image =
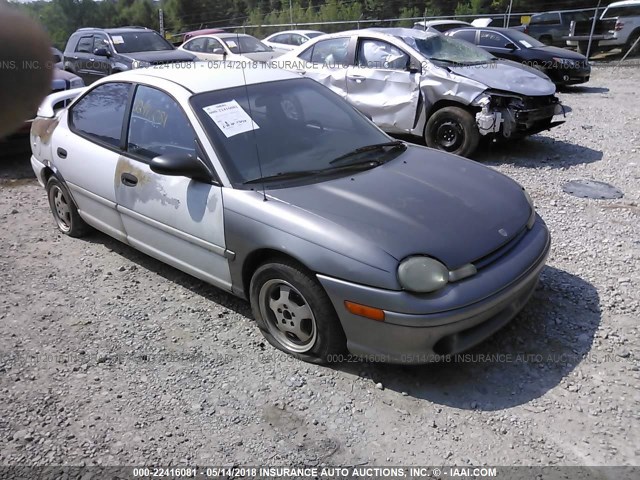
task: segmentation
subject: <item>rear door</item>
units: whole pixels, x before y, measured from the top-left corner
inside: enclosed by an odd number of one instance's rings
[[[350,65],[346,73],[347,100],[359,110],[370,117],[376,125],[389,132],[408,132],[413,128],[419,103],[420,93],[419,85],[420,73],[409,71],[411,56],[402,49],[383,40],[371,38],[361,37],[358,42],[355,65]]]
[[[126,143],[126,152],[120,157],[114,179],[116,199],[129,243],[144,252],[190,274],[227,290],[231,288],[230,274],[225,247],[223,216],[222,191],[219,184],[199,182],[186,177],[160,175],[151,170],[149,164],[153,158],[166,154],[193,155],[207,161],[199,147],[196,133],[183,109],[170,95],[159,89],[140,84],[136,89],[131,111]]]
[[[81,37],[79,40],[74,52],[70,56],[70,62],[73,66],[74,72],[83,79],[86,85],[88,85],[93,82],[95,78],[91,71],[89,60],[92,56],[93,40],[93,35],[89,34]]]
[[[346,36],[318,41],[298,55],[302,62],[296,62],[294,70],[313,79],[329,88],[342,97],[346,99],[347,93],[347,80],[346,78],[348,66],[353,64],[355,53],[355,37],[350,37]]]
[[[123,225],[117,211],[114,178],[122,150],[121,141],[126,109],[129,101],[132,85],[128,83],[114,82],[99,85],[84,96],[67,111],[60,122],[67,122],[68,128],[61,125],[55,131],[52,140],[53,162],[69,188],[84,220],[95,227],[122,241],[126,241]]]

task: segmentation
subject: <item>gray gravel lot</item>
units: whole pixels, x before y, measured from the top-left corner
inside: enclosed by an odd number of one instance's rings
[[[456,363],[407,367],[352,362],[328,367],[310,365],[290,358],[266,344],[252,320],[248,304],[133,250],[98,232],[79,240],[60,235],[54,227],[44,192],[33,179],[25,152],[0,160],[0,279],[0,465],[189,464],[231,465],[290,464],[393,465],[640,465],[640,349],[638,320],[640,311],[640,131],[640,68],[595,67],[591,83],[561,93],[562,102],[571,107],[565,126],[510,145],[486,147],[476,158],[522,183],[528,189],[553,235],[553,249],[534,298],[512,323]],[[562,193],[563,183],[579,178],[610,182],[626,194],[620,200],[586,200]]]

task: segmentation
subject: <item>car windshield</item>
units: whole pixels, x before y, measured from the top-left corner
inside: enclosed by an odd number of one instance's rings
[[[545,44],[526,34],[517,30],[513,30],[508,32],[507,36],[509,40],[521,47],[529,48],[533,48],[544,47]]]
[[[394,144],[389,145],[390,138],[329,89],[312,80],[301,78],[256,84],[197,94],[190,99],[191,105],[210,138],[227,174],[234,186],[241,186],[261,178],[271,181],[281,179],[315,182],[324,180],[334,175],[354,174],[344,167],[363,165],[366,169],[397,156],[400,149]]]
[[[173,50],[174,48],[171,44],[154,31],[143,31],[139,32],[124,32],[116,34],[111,34],[111,38],[115,48],[118,53],[130,53],[141,52],[158,51]]]
[[[467,42],[440,35],[435,35],[427,38],[407,37],[402,38],[403,41],[421,53],[430,60],[447,62],[448,63],[466,65],[487,63],[495,59],[490,53]]]
[[[246,35],[240,35],[232,37],[226,37],[222,39],[232,53],[237,54],[266,52],[270,51],[270,48],[254,37]]]

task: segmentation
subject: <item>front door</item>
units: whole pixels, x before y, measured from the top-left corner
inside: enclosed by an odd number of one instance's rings
[[[413,128],[419,103],[420,91],[419,87],[420,73],[408,71],[410,56],[401,49],[382,40],[361,38],[358,45],[355,65],[349,67],[346,75],[347,83],[347,100],[359,110],[369,116],[373,122],[384,130],[393,133],[409,132]]]
[[[220,186],[200,182],[186,177],[161,175],[152,171],[148,165],[152,158],[162,155],[198,155],[196,135],[185,113],[174,99],[161,90],[141,85],[136,88],[126,143],[126,152],[119,160],[114,180],[117,202],[129,243],[144,252],[196,277],[230,291],[231,283],[228,262],[225,253],[222,194]]]

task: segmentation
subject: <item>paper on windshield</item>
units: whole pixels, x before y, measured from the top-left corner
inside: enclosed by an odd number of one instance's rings
[[[525,40],[520,40],[520,43],[527,48],[531,48],[533,46],[530,43]]]
[[[227,44],[230,48],[234,48],[238,46],[237,45],[235,41],[231,40],[227,40],[226,42]]]
[[[259,128],[259,127],[236,101],[230,101],[212,105],[202,108],[215,123],[222,132],[227,138]]]
[[[122,36],[119,36],[115,35],[117,36],[112,36],[112,40],[115,45],[120,44],[124,44],[124,40]]]

